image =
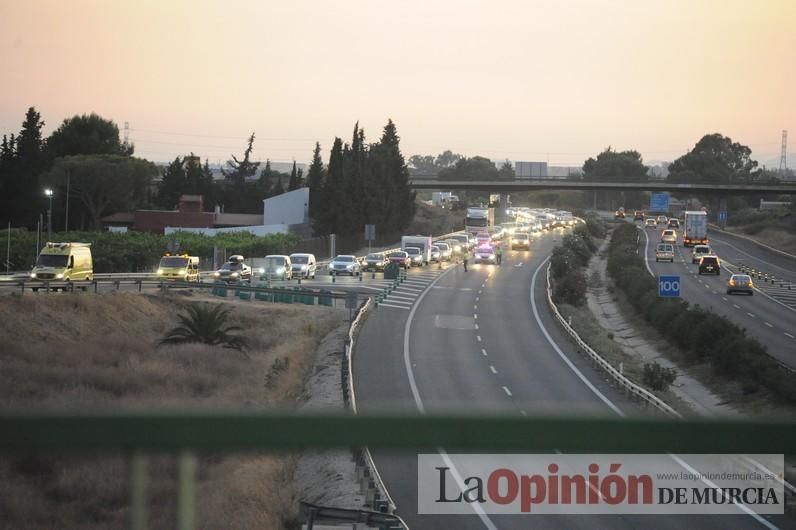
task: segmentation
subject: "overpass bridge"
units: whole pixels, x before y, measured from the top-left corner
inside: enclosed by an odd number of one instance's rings
[[[673,183],[665,181],[645,181],[616,179],[608,181],[575,180],[552,178],[527,178],[512,180],[441,180],[434,176],[413,175],[409,179],[410,187],[416,190],[431,190],[440,191],[463,190],[483,191],[502,194],[523,191],[546,190],[632,191],[699,193],[707,193],[719,195],[780,194],[796,195],[796,184],[777,184],[750,182],[723,184],[695,183]]]

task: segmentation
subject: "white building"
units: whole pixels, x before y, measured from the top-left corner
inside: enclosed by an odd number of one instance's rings
[[[294,225],[303,224],[308,222],[309,197],[309,188],[305,187],[281,194],[264,200],[264,223],[266,226],[279,224],[288,225]]]

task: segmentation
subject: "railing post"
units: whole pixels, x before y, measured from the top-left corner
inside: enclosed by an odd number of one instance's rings
[[[130,464],[130,526],[131,530],[146,530],[147,526],[146,497],[147,469],[147,458],[141,451],[136,451],[131,455]]]
[[[179,453],[178,460],[178,495],[177,518],[177,530],[193,530],[195,526],[195,504],[197,465],[197,457],[192,451],[184,450]]]

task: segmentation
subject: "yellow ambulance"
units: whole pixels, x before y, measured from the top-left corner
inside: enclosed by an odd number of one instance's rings
[[[57,243],[49,241],[41,251],[34,267],[30,274],[31,280],[52,281],[88,281],[93,280],[93,264],[90,243],[66,242]]]
[[[170,280],[176,280],[190,282],[200,282],[199,271],[199,257],[186,254],[174,255],[167,253],[161,259],[157,270],[157,274],[159,278]]]

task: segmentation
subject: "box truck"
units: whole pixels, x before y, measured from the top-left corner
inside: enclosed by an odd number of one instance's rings
[[[708,224],[707,215],[705,211],[686,211],[684,215],[683,244],[686,247],[702,244],[708,244],[708,239],[707,234]]]

